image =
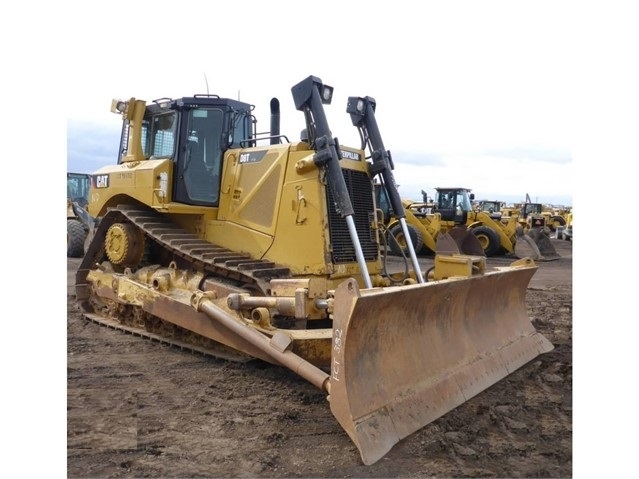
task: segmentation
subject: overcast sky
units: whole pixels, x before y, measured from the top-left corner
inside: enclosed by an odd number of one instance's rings
[[[281,107],[282,133],[295,141],[304,125],[303,114],[295,110],[290,87],[312,74],[335,88],[333,102],[326,110],[332,133],[344,144],[359,146],[359,138],[346,111],[347,96],[373,96],[377,102],[376,116],[386,148],[391,151],[395,164],[394,174],[403,197],[421,198],[420,190],[452,185],[472,188],[478,198],[520,201],[528,193],[535,201],[572,205],[574,161],[571,150],[571,129],[575,113],[575,75],[573,57],[579,38],[569,34],[575,11],[567,4],[458,2],[424,3],[395,2],[393,8],[376,6],[374,2],[326,2],[301,7],[301,1],[286,7],[275,2],[211,3],[206,7],[182,8],[176,15],[151,14],[135,1],[127,5],[127,18],[140,22],[138,32],[114,13],[117,9],[96,6],[90,22],[75,24],[77,38],[102,38],[92,46],[92,54],[81,58],[81,75],[85,81],[74,82],[73,93],[82,100],[68,102],[68,169],[89,172],[116,161],[121,118],[109,112],[111,99],[178,97],[209,92],[254,103],[260,131],[269,129],[269,99],[278,97]]]

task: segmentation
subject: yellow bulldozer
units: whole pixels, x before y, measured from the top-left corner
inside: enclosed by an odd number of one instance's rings
[[[325,392],[333,415],[357,447],[364,465],[377,462],[399,441],[494,384],[534,358],[553,349],[552,344],[534,329],[526,310],[526,289],[538,266],[529,258],[489,271],[483,258],[456,254],[436,256],[434,275],[423,273],[413,254],[411,276],[400,281],[382,267],[383,250],[373,184],[379,179],[397,211],[402,205],[393,176],[390,151],[385,149],[375,117],[376,101],[371,97],[348,97],[346,112],[363,139],[358,147],[341,146],[329,128],[325,106],[331,104],[333,89],[312,75],[291,87],[295,108],[305,115],[304,138],[291,142],[279,130],[279,100],[271,99],[271,126],[268,134],[258,134],[252,104],[208,94],[147,102],[136,98],[112,101],[111,110],[124,119],[118,161],[93,173],[88,211],[97,223],[76,276],[76,296],[86,319],[146,335],[163,335],[166,341],[192,345],[222,354],[265,361],[289,369]]]

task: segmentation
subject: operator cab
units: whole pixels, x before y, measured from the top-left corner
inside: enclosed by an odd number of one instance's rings
[[[388,224],[394,214],[394,212],[386,191],[380,183],[375,182],[373,185],[374,189],[375,201],[377,209],[381,211],[383,215],[382,223]]]
[[[533,214],[535,215],[539,215],[541,214],[543,209],[543,205],[540,203],[525,203],[521,211],[522,211],[522,217],[526,219],[529,215]]]
[[[192,205],[217,206],[219,202],[220,182],[224,152],[228,149],[247,145],[247,141],[253,138],[253,105],[213,95],[206,94],[176,99],[158,99],[147,105],[141,125],[141,144],[143,156],[147,159],[169,159],[174,163],[173,172],[173,201]],[[130,123],[125,121],[123,129],[120,149],[121,155],[118,162],[122,162],[128,148],[129,129]]]
[[[536,228],[546,228],[546,219],[543,213],[543,204],[539,203],[525,203],[522,208],[522,218],[525,219],[526,223],[529,227]]]
[[[436,193],[434,213],[439,213],[443,221],[453,221],[458,225],[464,225],[467,221],[468,214],[472,209],[472,202],[474,195],[468,188],[436,188]]]
[[[485,200],[481,201],[479,206],[481,211],[487,212],[492,219],[496,220],[500,220],[502,217],[501,206],[501,202],[497,201],[489,201]]]
[[[76,203],[81,207],[86,208],[88,204],[90,185],[90,174],[67,172],[67,198]]]

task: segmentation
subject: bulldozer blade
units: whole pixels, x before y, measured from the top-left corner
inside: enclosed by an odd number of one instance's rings
[[[469,278],[371,290],[360,290],[355,279],[347,280],[336,289],[333,331],[333,351],[330,378],[330,407],[333,414],[359,450],[363,463],[369,466],[382,458],[396,443],[478,394],[539,355],[552,350],[553,346],[546,338],[535,330],[527,314],[525,299],[527,286],[537,267],[531,260],[526,266],[509,268]]]
[[[472,231],[467,229],[466,227],[454,227],[447,233],[453,238],[457,245],[461,254],[477,256],[486,256],[485,252],[479,241]]]

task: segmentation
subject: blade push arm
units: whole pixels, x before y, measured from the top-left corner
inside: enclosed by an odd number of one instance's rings
[[[350,197],[339,162],[338,145],[329,128],[323,105],[331,103],[333,88],[325,85],[316,76],[310,76],[292,88],[296,109],[304,112],[306,117],[309,139],[315,147],[314,163],[319,167],[325,169],[329,186],[333,194],[337,212],[345,218],[354,248],[361,273],[367,288],[372,288],[372,283],[366,265],[362,249],[353,218],[354,212]]]
[[[399,219],[417,279],[421,283],[425,282],[417,258],[407,225],[404,209],[392,171],[392,163],[389,151],[385,149],[379,128],[374,114],[376,103],[372,97],[348,97],[347,111],[350,115],[354,126],[358,128],[366,144],[368,144],[371,151],[372,163],[370,167],[372,175],[381,175],[383,187],[385,188],[391,206],[395,214]]]

